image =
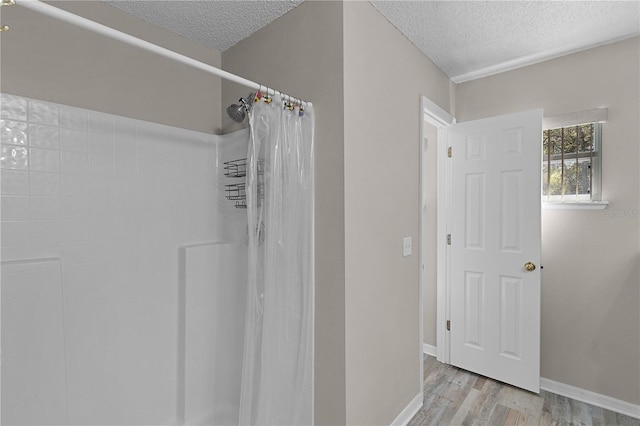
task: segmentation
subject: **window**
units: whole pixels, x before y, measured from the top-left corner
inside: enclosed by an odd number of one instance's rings
[[[543,160],[542,172],[543,202],[579,202],[600,201],[601,137],[601,123],[590,123],[572,126],[549,129],[543,131]]]

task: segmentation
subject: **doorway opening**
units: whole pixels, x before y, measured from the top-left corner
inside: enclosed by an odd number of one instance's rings
[[[426,295],[432,292],[433,277],[436,277],[435,353],[438,361],[456,366],[536,392],[539,388],[540,324],[540,271],[536,267],[540,261],[540,196],[540,170],[542,110],[535,110],[455,124],[455,119],[427,100],[423,100],[423,113],[421,177],[422,198],[421,231],[421,252],[422,258],[421,287],[422,339],[433,338],[434,315],[432,310],[425,311],[425,305],[432,307],[433,300],[427,300]],[[434,131],[437,126],[437,185],[427,182],[428,169],[426,156]],[[434,236],[436,257],[435,275],[433,269],[433,250]],[[434,222],[434,198],[437,204]]]

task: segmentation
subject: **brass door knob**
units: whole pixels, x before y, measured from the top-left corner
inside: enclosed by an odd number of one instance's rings
[[[531,262],[527,262],[526,264],[525,262],[524,268],[529,272],[534,271],[536,269],[536,265],[535,264]]]

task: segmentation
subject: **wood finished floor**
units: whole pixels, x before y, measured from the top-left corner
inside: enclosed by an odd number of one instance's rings
[[[627,426],[640,426],[639,420],[568,398],[543,391],[538,395],[486,378],[452,366],[440,363],[433,357],[425,355],[424,366],[424,406],[407,425],[411,426],[434,425],[476,425],[480,426],[523,425],[573,425],[600,426],[606,425]]]

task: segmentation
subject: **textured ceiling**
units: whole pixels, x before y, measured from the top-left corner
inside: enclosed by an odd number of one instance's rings
[[[373,5],[456,83],[500,72],[640,34],[640,1],[443,1],[373,0]],[[238,0],[227,1],[217,0],[201,1],[179,0],[120,0],[109,3],[140,18],[176,33],[210,48],[223,51],[284,14],[305,0],[262,0],[258,1]]]
[[[640,34],[640,1],[371,1],[374,5],[408,38],[456,83],[511,69]]]
[[[181,0],[122,0],[107,2],[112,5],[139,18],[169,30],[207,47],[215,49],[222,52],[297,6],[305,0],[262,0],[258,1],[240,0],[215,0],[203,1]]]

